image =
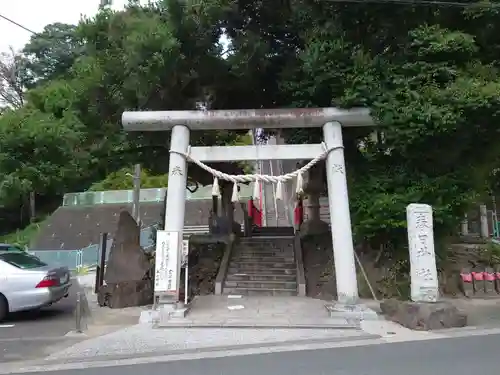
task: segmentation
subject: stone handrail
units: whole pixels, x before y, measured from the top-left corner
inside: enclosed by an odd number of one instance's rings
[[[215,284],[215,288],[214,295],[222,295],[224,281],[226,277],[229,266],[232,251],[234,244],[235,239],[234,235],[230,235],[228,240],[226,246],[223,257],[220,264],[218,273],[216,277]]]
[[[301,243],[301,239],[299,231],[296,231],[294,238],[294,243],[293,245],[294,249],[296,266],[297,276],[297,290],[298,296],[302,297],[306,297],[306,283],[304,267],[302,249]]]

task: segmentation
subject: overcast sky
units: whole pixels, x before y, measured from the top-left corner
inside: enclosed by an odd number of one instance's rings
[[[0,14],[11,19],[27,28],[36,32],[42,31],[45,25],[57,22],[72,24],[78,23],[81,15],[90,16],[94,15],[97,11],[100,0],[0,0]],[[8,51],[10,45],[17,50],[21,50],[29,40],[31,33],[1,18],[0,19],[0,53]],[[113,0],[113,8],[120,9],[127,3],[127,0]]]

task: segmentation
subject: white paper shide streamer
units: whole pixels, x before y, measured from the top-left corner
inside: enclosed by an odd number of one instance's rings
[[[260,198],[260,181],[257,179],[256,179],[253,186],[253,193],[252,195],[254,200],[256,200]]]
[[[212,196],[217,197],[221,197],[220,189],[218,179],[219,178],[215,177],[214,178],[212,189]]]
[[[238,184],[234,182],[233,187],[231,201],[232,202],[234,203],[239,202],[239,193]]]
[[[299,173],[297,176],[297,180],[296,193],[298,194],[302,194],[304,192],[303,187],[304,183],[302,173]]]
[[[278,181],[276,187],[276,200],[280,200],[283,201],[283,183],[280,181]]]

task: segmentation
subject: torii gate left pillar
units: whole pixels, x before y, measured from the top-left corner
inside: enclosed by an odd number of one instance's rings
[[[182,233],[185,214],[185,190],[187,174],[187,163],[183,154],[188,154],[189,144],[189,130],[238,130],[258,128],[303,128],[322,127],[325,142],[328,152],[326,162],[332,238],[334,255],[338,301],[345,304],[355,304],[358,299],[358,290],[347,186],[342,135],[342,126],[370,126],[374,125],[367,109],[342,110],[335,108],[318,108],[314,109],[233,110],[195,111],[125,112],[122,117],[123,128],[128,131],[172,131],[169,170],[169,186],[167,190],[165,231]],[[323,144],[311,145],[227,146],[193,147],[189,150],[191,158],[204,162],[314,159],[324,151]],[[157,263],[164,260],[156,258]]]

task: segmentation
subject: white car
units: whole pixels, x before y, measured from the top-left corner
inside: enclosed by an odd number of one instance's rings
[[[70,270],[66,267],[51,267],[38,258],[23,251],[9,250],[0,250],[0,322],[10,313],[41,308],[55,303],[68,296],[68,291],[71,285]]]

